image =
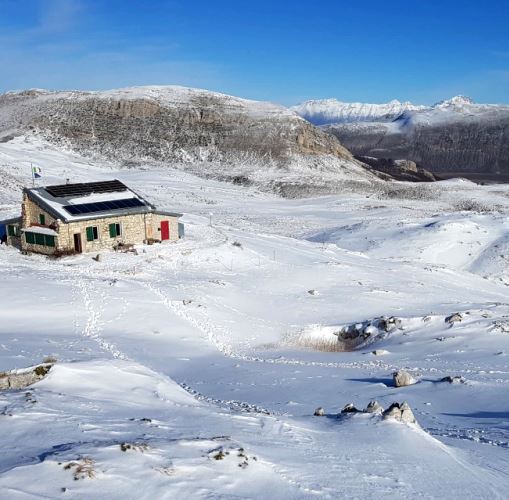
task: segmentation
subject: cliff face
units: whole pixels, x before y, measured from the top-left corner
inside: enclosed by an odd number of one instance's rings
[[[485,105],[477,105],[470,102],[453,102],[447,101],[426,110],[406,112],[390,123],[356,123],[328,125],[325,129],[334,135],[356,156],[370,156],[379,158],[410,159],[424,168],[436,173],[457,172],[497,174],[503,176],[509,174],[509,106]]]
[[[79,152],[103,156],[127,165],[143,162],[161,162],[187,168],[193,172],[226,180],[243,178],[247,182],[258,182],[265,174],[269,181],[279,180],[281,172],[287,176],[318,173],[335,177],[350,176],[368,179],[372,177],[333,136],[312,125],[288,109],[273,104],[246,100],[207,91],[177,87],[142,87],[102,92],[61,92],[29,91],[18,93],[8,93],[0,96],[0,136],[31,132],[42,136],[53,143],[65,145]]]

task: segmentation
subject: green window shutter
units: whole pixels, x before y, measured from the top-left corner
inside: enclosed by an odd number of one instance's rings
[[[45,235],[45,245],[49,247],[55,247],[55,237],[52,235]]]
[[[116,225],[116,224],[112,223],[114,224],[109,224],[109,230],[110,238],[115,238],[117,236]]]
[[[43,234],[35,233],[35,243],[38,245],[43,245],[45,244],[45,240],[44,236],[46,236]]]
[[[39,216],[39,220],[41,225],[45,225],[45,216],[44,214],[40,214]]]
[[[28,232],[26,232],[25,235],[26,242],[29,244],[35,244],[35,238],[34,233]]]
[[[92,228],[91,226],[86,228],[87,241],[94,241],[94,237],[93,226]]]
[[[11,236],[15,236],[15,227],[11,225],[8,225],[8,235]]]

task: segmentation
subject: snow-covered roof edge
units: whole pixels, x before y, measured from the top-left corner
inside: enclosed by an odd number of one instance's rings
[[[88,215],[84,215],[79,217],[68,216],[62,211],[57,210],[41,196],[39,194],[37,190],[38,188],[31,188],[25,187],[23,190],[31,200],[43,209],[49,214],[56,219],[62,220],[63,222],[68,223],[75,221],[81,221],[94,220],[119,216],[127,216],[137,214],[142,214],[151,213],[176,217],[180,217],[184,214],[157,209],[157,207],[135,191],[128,187],[128,190],[145,203],[145,206],[132,208],[127,208],[114,213],[92,213]]]

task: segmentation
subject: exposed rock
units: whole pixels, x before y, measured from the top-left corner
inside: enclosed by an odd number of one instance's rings
[[[318,291],[314,289],[310,289],[309,291],[308,289],[308,294],[313,295],[318,295],[319,293]]]
[[[452,384],[465,383],[465,381],[464,377],[460,376],[447,376],[439,380],[439,382],[446,382]]]
[[[350,404],[345,405],[343,409],[341,411],[342,414],[351,413],[360,413],[361,411],[355,407],[353,403],[348,403]]]
[[[26,369],[8,372],[0,372],[0,390],[25,388],[44,378],[50,370],[53,364],[46,363]]]
[[[401,319],[397,318],[393,316],[387,318],[387,317],[383,316],[376,321],[376,326],[386,332],[390,332],[400,328],[402,324]]]
[[[417,381],[411,374],[403,370],[400,370],[393,373],[393,382],[395,387],[403,387],[415,384]]]
[[[363,410],[367,413],[382,414],[384,410],[384,409],[375,399],[374,401],[370,401],[365,410]]]
[[[462,314],[460,313],[455,313],[445,318],[445,322],[450,324],[452,325],[457,322],[461,322],[463,318]]]
[[[317,407],[314,412],[314,416],[323,416],[325,415],[325,411],[323,407]]]
[[[388,158],[377,158],[366,156],[355,156],[356,159],[367,165],[376,173],[381,173],[383,178],[387,177],[402,181],[421,182],[432,182],[440,179],[429,171],[420,167],[413,161],[401,159],[402,160],[395,160]]]
[[[389,353],[389,351],[382,349],[376,349],[378,350],[373,350],[372,353],[373,355],[378,356],[384,355]]]
[[[416,424],[417,422],[413,413],[409,405],[405,401],[401,404],[397,403],[393,403],[383,414],[383,418],[387,420],[393,419],[394,420],[405,423]]]
[[[409,405],[405,402],[403,402],[400,406],[401,413],[401,417],[400,418],[402,422],[408,423],[412,423],[412,424],[416,423],[416,420],[412,410],[411,409]]]

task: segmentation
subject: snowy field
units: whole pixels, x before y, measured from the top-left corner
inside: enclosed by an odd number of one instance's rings
[[[176,243],[138,248],[138,254],[103,253],[100,263],[87,254],[55,260],[22,254],[10,247],[0,246],[0,372],[34,366],[49,355],[59,359],[45,379],[24,390],[0,391],[0,498],[389,498],[508,498],[509,475],[509,185],[477,186],[467,181],[452,180],[424,186],[396,183],[390,188],[303,200],[286,200],[251,189],[200,179],[176,170],[145,167],[118,171],[113,166],[73,155],[33,139],[0,143],[0,219],[19,212],[20,186],[30,183],[30,161],[43,169],[45,184],[118,178],[163,209],[185,212],[186,238]],[[393,402],[409,402],[419,425],[381,419],[378,415],[362,413],[336,416],[348,402],[362,409],[374,399],[386,408]],[[356,324],[370,324],[371,337],[352,351],[338,352],[336,333]],[[416,385],[394,388],[391,373],[403,369],[414,375]],[[374,325],[381,316],[398,318],[397,327],[386,332]],[[462,376],[459,383],[440,382],[445,376]],[[312,416],[319,405],[325,409],[324,417]],[[458,312],[462,321],[445,321]]]

